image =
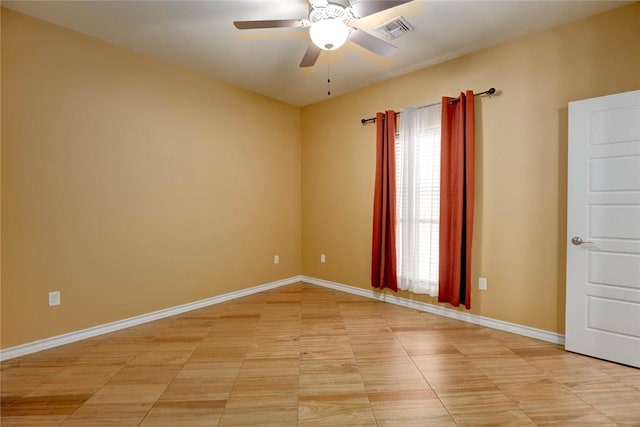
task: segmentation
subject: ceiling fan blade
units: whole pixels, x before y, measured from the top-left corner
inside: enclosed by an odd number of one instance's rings
[[[397,47],[396,47],[361,30],[353,30],[349,36],[349,40],[370,51],[380,56],[387,57],[392,56],[397,51]]]
[[[234,21],[234,26],[238,29],[242,30],[251,29],[276,28],[301,28],[307,26],[304,19],[291,19],[287,20],[268,20],[246,21]]]
[[[353,13],[356,18],[362,18],[381,11],[389,9],[402,4],[409,2],[413,0],[351,0],[351,9]]]
[[[299,66],[304,68],[306,67],[310,67],[314,66],[321,52],[321,49],[315,45],[316,44],[311,43],[308,48]]]

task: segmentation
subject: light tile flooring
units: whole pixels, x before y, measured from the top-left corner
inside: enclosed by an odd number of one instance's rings
[[[539,425],[586,426],[640,425],[640,370],[569,353],[551,344],[302,283],[280,288],[39,353],[1,363],[2,425],[65,426],[394,426]]]

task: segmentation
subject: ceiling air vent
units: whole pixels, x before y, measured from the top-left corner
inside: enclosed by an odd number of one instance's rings
[[[414,29],[408,22],[404,17],[400,16],[376,27],[375,26],[375,31],[383,35],[385,39],[390,40],[396,39],[408,33],[413,31]]]

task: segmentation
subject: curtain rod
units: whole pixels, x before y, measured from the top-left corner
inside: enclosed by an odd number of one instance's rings
[[[496,93],[496,89],[494,88],[487,89],[489,90],[473,94],[475,95],[473,96],[489,95],[490,96]],[[365,119],[365,118],[361,119],[361,122],[363,125],[370,122],[375,122],[377,118],[374,117],[370,118]],[[431,106],[440,104],[439,102],[437,103],[425,105],[418,107],[419,108],[423,108]],[[460,100],[460,98],[459,97],[449,101],[451,104]],[[397,113],[398,115],[402,113]]]

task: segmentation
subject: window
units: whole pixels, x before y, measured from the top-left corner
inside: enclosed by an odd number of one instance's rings
[[[396,190],[398,273],[398,287],[412,292],[438,296],[438,258],[439,238],[440,182],[441,104],[403,110],[400,116],[399,132],[396,136]]]

